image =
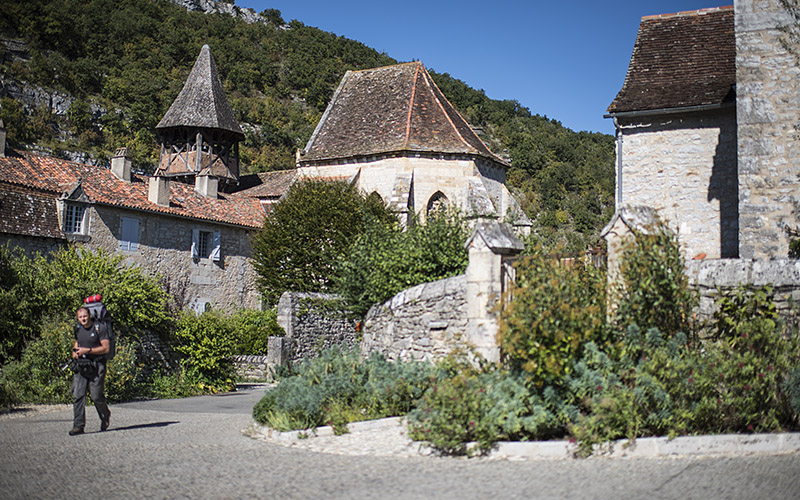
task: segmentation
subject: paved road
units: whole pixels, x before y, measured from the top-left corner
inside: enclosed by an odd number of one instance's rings
[[[632,499],[794,499],[800,496],[800,455],[703,459],[603,459],[514,462],[439,458],[359,457],[320,454],[250,439],[239,432],[250,423],[250,409],[263,390],[255,388],[235,394],[167,401],[138,402],[112,406],[112,426],[108,432],[98,433],[99,423],[92,409],[87,409],[87,435],[71,437],[66,434],[71,426],[71,410],[0,421],[0,498],[85,499],[89,498],[216,499],[260,498],[315,499],[339,498],[356,499],[482,499],[527,498]]]

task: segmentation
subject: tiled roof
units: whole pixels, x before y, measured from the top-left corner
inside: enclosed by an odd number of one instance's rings
[[[20,185],[10,184],[0,181],[0,209],[2,213],[0,220],[0,233],[64,239],[64,235],[60,227],[57,207],[55,202],[56,194],[51,192],[46,192]]]
[[[410,152],[478,155],[503,164],[508,163],[492,153],[436,86],[426,69],[420,62],[414,62],[346,73],[300,158],[300,165],[314,162],[318,163],[339,159],[370,156],[391,153]]]
[[[0,183],[24,187],[50,193],[56,197],[75,186],[78,180],[82,179],[82,188],[87,197],[95,203],[174,216],[191,218],[255,228],[262,227],[264,214],[257,199],[237,194],[220,194],[218,198],[205,197],[195,191],[194,186],[170,181],[170,207],[158,206],[148,200],[148,177],[133,175],[130,183],[117,178],[109,169],[101,166],[91,166],[59,159],[26,153],[9,152],[8,156],[0,159]]]
[[[222,129],[234,133],[244,140],[244,135],[226,98],[219,78],[217,69],[208,45],[204,45],[181,91],[167,112],[156,127],[156,130],[177,127]]]
[[[276,171],[249,175],[240,177],[240,188],[237,192],[237,195],[258,198],[277,198],[283,195],[293,183],[297,175],[297,170],[291,170]]]
[[[733,88],[735,81],[735,51],[734,10],[732,6],[646,17],[642,18],[627,74],[622,88],[607,110],[610,113],[657,110],[721,104],[734,99]]]

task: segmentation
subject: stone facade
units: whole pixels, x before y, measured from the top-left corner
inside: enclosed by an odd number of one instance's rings
[[[365,317],[363,337],[361,341],[361,352],[365,357],[374,352],[379,352],[391,360],[436,360],[445,357],[456,347],[465,346],[468,323],[467,311],[466,276],[462,275],[412,287],[403,291],[384,303],[373,306]]]
[[[618,192],[617,206],[650,206],[678,232],[686,258],[690,259],[702,253],[707,258],[729,258],[737,256],[739,223],[738,207],[736,146],[737,140],[735,107],[731,106],[726,109],[712,111],[619,119],[622,148],[622,183],[617,172]]]
[[[781,44],[779,27],[792,23],[792,18],[783,8],[778,0],[736,0],[735,5],[736,35],[736,66],[739,143],[740,254],[742,258],[767,258],[787,256],[790,238],[785,229],[797,229],[800,224],[800,64]]]
[[[205,221],[186,219],[96,205],[89,209],[89,239],[83,246],[90,248],[99,248],[111,253],[121,252],[127,263],[135,264],[150,273],[164,277],[166,287],[176,300],[180,308],[191,308],[199,312],[204,311],[207,305],[230,313],[239,308],[260,309],[260,295],[255,288],[255,272],[249,263],[250,247],[250,232],[244,228]],[[197,229],[211,233],[219,231],[221,248],[219,261],[192,257],[192,231]],[[135,249],[121,248],[123,218],[135,220],[138,227],[138,244]]]

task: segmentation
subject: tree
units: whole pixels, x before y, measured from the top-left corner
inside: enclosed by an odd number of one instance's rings
[[[384,204],[371,196],[368,202],[350,183],[338,181],[304,180],[293,185],[285,197],[275,205],[258,234],[253,239],[253,265],[258,275],[257,283],[263,296],[274,304],[284,291],[311,292],[329,292],[336,272],[336,263],[366,226],[367,220],[373,219],[385,222],[391,221],[393,217]]]

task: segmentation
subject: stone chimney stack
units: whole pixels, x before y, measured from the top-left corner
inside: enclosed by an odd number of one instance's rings
[[[148,199],[150,202],[163,207],[169,207],[170,197],[170,192],[169,179],[162,176],[154,176],[149,178],[148,195]]]
[[[132,163],[127,151],[127,148],[119,148],[115,153],[111,160],[111,171],[116,177],[126,182],[131,182],[131,167]]]
[[[206,197],[213,198],[217,198],[218,192],[218,185],[219,181],[217,177],[209,175],[199,174],[195,177],[195,190]]]
[[[5,146],[7,134],[7,131],[5,127],[2,119],[0,119],[0,157],[5,157]]]

